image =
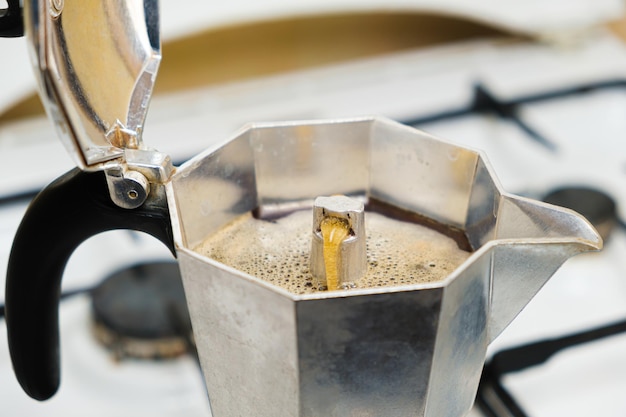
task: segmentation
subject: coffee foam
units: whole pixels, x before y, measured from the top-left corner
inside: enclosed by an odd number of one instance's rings
[[[299,211],[275,220],[262,220],[254,218],[250,213],[241,216],[214,234],[210,235],[195,251],[205,256],[281,287],[295,294],[315,293],[319,291],[309,269],[309,262],[312,234],[312,214],[308,211]],[[424,226],[394,219],[372,212],[366,212],[365,219],[366,242],[368,266],[366,275],[356,283],[357,288],[385,287],[421,283],[437,282],[445,278],[469,257],[470,253],[459,249],[454,240],[438,232]]]

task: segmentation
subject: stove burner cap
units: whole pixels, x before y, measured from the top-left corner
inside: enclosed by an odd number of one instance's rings
[[[585,217],[596,229],[603,239],[606,241],[617,224],[616,201],[605,193],[599,190],[593,188],[579,187],[564,187],[553,190],[544,197],[543,201],[556,205],[572,209]]]
[[[157,262],[135,265],[117,272],[107,278],[96,288],[92,291],[92,310],[94,322],[94,332],[97,339],[116,354],[117,358],[129,357],[147,359],[160,359],[176,357],[189,351],[192,344],[191,324],[178,266],[176,262]]]

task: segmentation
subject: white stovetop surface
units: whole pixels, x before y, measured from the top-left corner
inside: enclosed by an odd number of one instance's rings
[[[145,136],[153,145],[180,160],[225,139],[246,121],[383,114],[400,120],[464,105],[471,99],[471,84],[479,79],[501,98],[597,80],[621,78],[626,72],[626,47],[603,31],[590,33],[584,42],[563,49],[543,45],[511,45],[504,47],[484,42],[400,54],[299,73],[159,97],[151,107]],[[527,122],[557,143],[561,152],[553,155],[531,140],[510,123],[485,116],[472,116],[422,126],[439,137],[485,150],[506,190],[538,196],[558,184],[590,184],[604,189],[617,198],[624,219],[626,184],[626,90],[611,90],[563,100],[527,105],[521,111]],[[62,302],[61,315],[63,369],[61,390],[52,400],[39,404],[22,393],[10,370],[4,325],[0,332],[0,411],[10,416],[149,416],[209,416],[207,401],[197,368],[188,357],[166,363],[116,362],[91,339],[88,329],[88,299],[81,296]],[[494,349],[577,330],[626,317],[626,282],[622,276],[626,266],[626,233],[618,231],[602,253],[578,256],[567,263],[493,345]],[[626,360],[622,359],[626,338],[622,336],[558,356],[550,365],[508,378],[507,382],[533,416],[622,416],[626,406],[622,393],[626,391]],[[46,120],[33,120],[0,129],[0,165],[13,175],[0,178],[0,196],[39,187],[73,166]],[[71,259],[64,281],[65,289],[89,286],[116,269],[142,259],[169,258],[168,252],[152,239],[129,232],[110,232],[87,241]],[[11,240],[25,207],[21,204],[0,207],[0,276],[4,276]],[[168,139],[173,135],[190,138],[173,146]],[[223,7],[225,12],[238,3],[233,1]],[[267,5],[288,4],[277,0]],[[328,0],[318,3],[331,8]],[[591,403],[600,409],[586,409]],[[600,354],[592,348],[601,346]]]

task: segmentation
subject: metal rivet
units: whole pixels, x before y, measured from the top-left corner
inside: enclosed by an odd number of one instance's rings
[[[121,169],[110,169],[105,172],[110,195],[114,203],[120,207],[128,209],[133,209],[142,205],[147,198],[150,191],[150,183],[142,174],[136,171],[127,171],[125,172]]]

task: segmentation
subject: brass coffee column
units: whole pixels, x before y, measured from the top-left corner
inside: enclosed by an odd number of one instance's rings
[[[317,197],[314,202],[313,213],[313,229],[310,262],[310,270],[320,289],[334,290],[354,287],[360,278],[365,275],[367,268],[366,241],[363,203],[358,200],[341,195],[326,197]]]

